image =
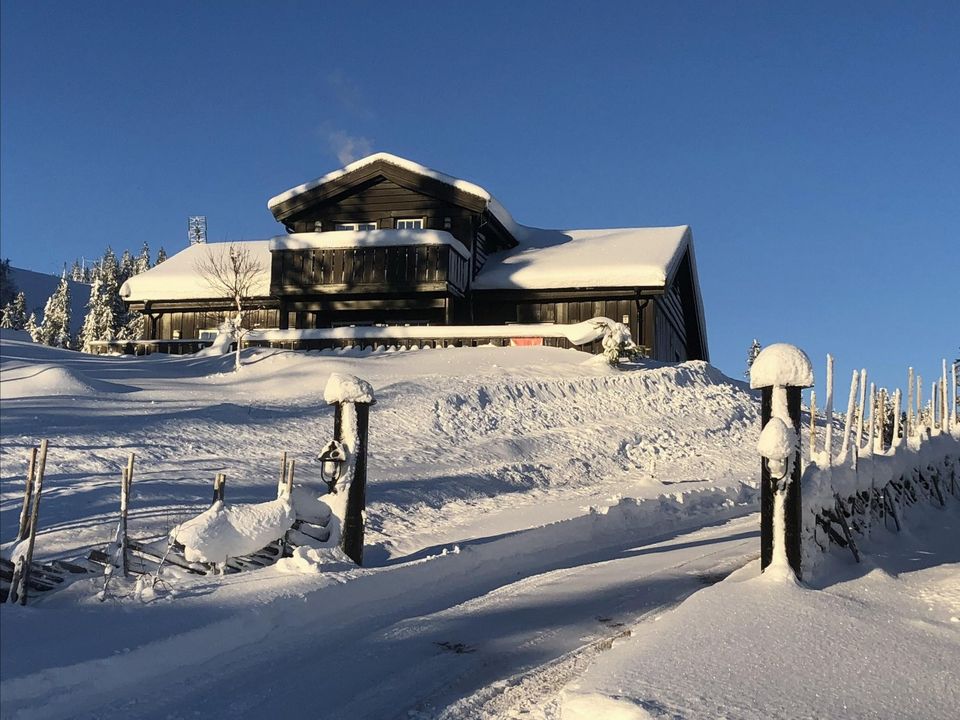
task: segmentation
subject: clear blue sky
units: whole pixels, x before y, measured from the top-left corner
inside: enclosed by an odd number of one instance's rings
[[[814,356],[822,377],[822,355],[834,351],[845,388],[850,368],[866,364],[884,385],[897,385],[908,363],[932,374],[940,357],[956,357],[960,331],[960,2],[627,2],[621,3],[225,2],[2,2],[2,254],[18,266],[51,272],[78,256],[148,243],[174,252],[185,245],[187,215],[206,214],[211,240],[267,237],[281,230],[265,207],[269,196],[342,165],[338,157],[384,149],[488,187],[522,222],[549,228],[692,224],[714,364],[739,377],[750,340],[794,342]]]

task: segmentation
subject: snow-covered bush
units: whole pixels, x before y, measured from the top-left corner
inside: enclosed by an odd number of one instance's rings
[[[646,357],[644,350],[633,341],[629,329],[626,325],[608,320],[597,325],[604,327],[604,335],[601,341],[605,356],[610,364],[616,366],[625,358],[628,360],[633,361]]]

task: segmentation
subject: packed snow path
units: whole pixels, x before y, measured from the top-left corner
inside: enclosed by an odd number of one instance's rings
[[[228,620],[121,655],[4,683],[5,702],[11,717],[100,717],[106,710],[128,718],[186,717],[215,706],[219,715],[235,717],[302,716],[309,707],[323,718],[435,717],[452,705],[450,717],[487,717],[499,701],[536,703],[540,696],[555,694],[584,661],[643,618],[654,616],[757,556],[758,518],[753,516],[647,543],[618,542],[592,551],[585,545],[561,545],[558,555],[514,555],[492,562],[482,553],[468,551],[362,574],[342,585],[279,600]],[[522,679],[546,665],[533,686]],[[143,692],[146,687],[162,688],[161,692]],[[522,699],[512,688],[522,686]]]

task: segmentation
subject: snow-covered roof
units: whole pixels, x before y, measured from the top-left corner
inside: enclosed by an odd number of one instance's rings
[[[250,251],[252,258],[261,269],[253,285],[251,297],[269,297],[271,261],[269,240],[254,240],[229,243],[203,243],[192,245],[170,257],[162,263],[145,272],[132,277],[121,286],[120,295],[127,303],[162,299],[170,300],[207,299],[222,297],[222,293],[214,289],[198,270],[198,264],[207,257],[207,253],[226,254],[231,245],[238,245]]]
[[[479,198],[486,202],[488,210],[501,222],[507,230],[516,236],[515,230],[522,229],[502,204],[488,191],[475,183],[448,175],[407,159],[385,152],[379,152],[367,156],[309,182],[299,185],[273,197],[268,202],[268,209],[273,210],[280,204],[342,177],[350,173],[376,163],[382,162],[437,181]]]
[[[688,227],[557,230],[548,230],[521,225],[491,193],[477,184],[443,173],[390,153],[381,152],[370,155],[311,181],[292,188],[270,199],[267,206],[272,210],[285,202],[375,163],[386,163],[448,185],[483,200],[488,210],[520,244],[515,250],[492,256],[474,284],[477,289],[540,289],[586,287],[661,287],[666,285],[691,241]]]
[[[316,179],[290,189],[271,198],[268,202],[269,210],[284,202],[362,168],[381,161],[423,176],[431,178],[489,202],[492,196],[483,188],[473,183],[436,171],[414,162],[386,152],[379,152],[360,159]]]
[[[316,248],[324,249],[424,245],[447,245],[464,258],[469,258],[469,251],[447,231],[423,229],[382,229],[361,231],[337,231],[298,233],[274,237],[270,242],[270,250],[292,250]]]
[[[475,289],[544,289],[590,287],[662,287],[666,285],[692,241],[689,226],[674,227],[566,230],[544,230],[521,226],[518,238],[520,246],[512,250],[490,256],[483,270],[474,282]]]

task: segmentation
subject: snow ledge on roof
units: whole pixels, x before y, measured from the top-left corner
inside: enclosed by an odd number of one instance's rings
[[[403,229],[382,229],[361,231],[334,231],[292,234],[274,237],[270,242],[270,250],[296,250],[317,248],[328,249],[423,245],[448,245],[464,259],[469,259],[469,251],[448,232],[439,230]]]

